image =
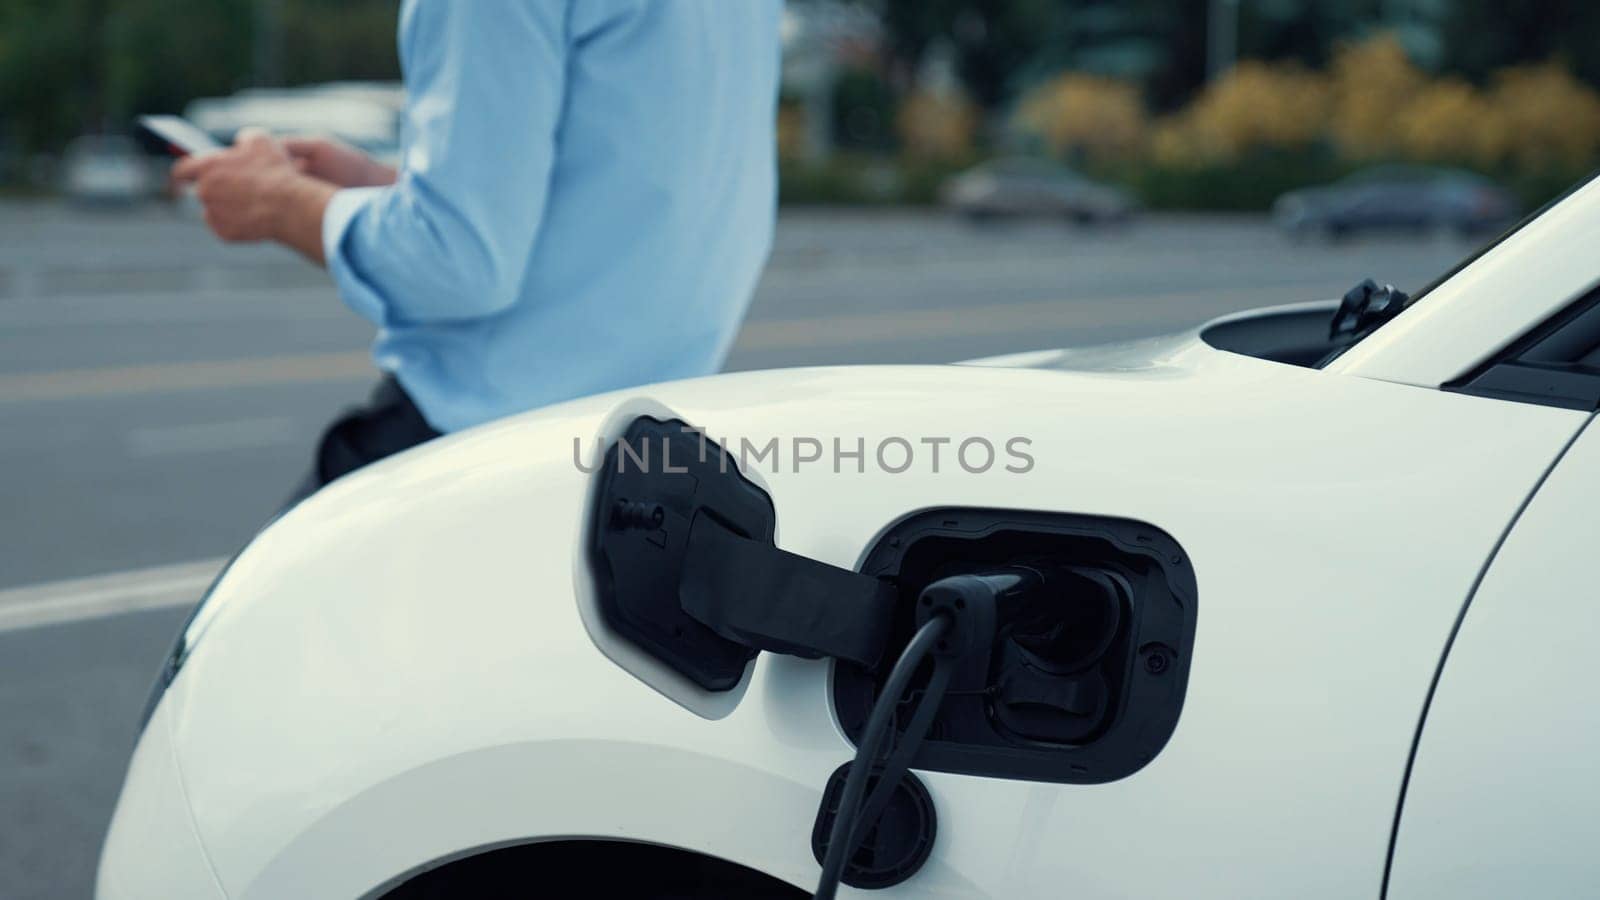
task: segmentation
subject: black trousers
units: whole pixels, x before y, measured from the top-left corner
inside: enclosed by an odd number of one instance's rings
[[[304,499],[335,479],[373,462],[440,436],[440,432],[432,428],[392,374],[385,374],[364,404],[346,410],[326,428],[319,441],[310,471],[285,504],[285,509]]]

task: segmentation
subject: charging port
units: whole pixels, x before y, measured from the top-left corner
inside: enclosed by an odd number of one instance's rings
[[[889,644],[903,645],[915,627],[915,601],[927,585],[955,574],[1006,571],[1026,573],[997,607],[993,642],[964,656],[927,737],[912,764],[915,768],[1006,778],[1089,784],[1124,778],[1153,759],[1174,731],[1182,705],[1195,634],[1196,589],[1188,559],[1174,539],[1149,524],[1107,517],[975,509],[935,509],[903,520],[883,535],[867,556],[861,572],[893,583],[898,597]],[[854,742],[881,688],[884,673],[840,661],[834,681],[834,700],[842,727]]]

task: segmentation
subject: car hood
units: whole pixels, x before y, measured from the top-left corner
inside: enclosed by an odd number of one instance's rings
[[[1200,329],[1152,337],[1079,347],[1031,351],[962,361],[956,365],[987,368],[1043,369],[1105,373],[1116,372],[1134,372],[1173,364],[1186,351],[1201,349]]]
[[[1322,300],[1251,309],[1218,317],[1186,330],[1159,335],[1093,345],[1022,352],[962,361],[957,365],[986,368],[1035,369],[1104,374],[1121,372],[1129,374],[1156,369],[1186,365],[1186,359],[1220,352],[1205,340],[1205,335],[1216,328],[1272,318],[1298,316],[1309,313],[1321,316],[1332,315],[1338,301]]]

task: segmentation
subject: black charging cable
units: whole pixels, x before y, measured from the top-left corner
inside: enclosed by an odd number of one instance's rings
[[[1001,597],[1026,587],[1028,572],[1008,571],[985,574],[966,574],[947,577],[928,585],[921,593],[915,613],[917,629],[894,664],[870,712],[847,775],[829,837],[814,900],[834,899],[846,865],[894,795],[934,720],[958,662],[966,654],[993,641],[996,631],[996,607]],[[883,763],[877,762],[894,734],[895,713],[915,674],[931,655],[935,666],[903,732]],[[869,794],[866,786],[875,775],[876,783]]]
[[[946,663],[936,665],[935,672],[912,717],[912,724],[900,740],[900,750],[889,763],[880,768],[874,797],[864,797],[869,778],[894,724],[896,708],[917,670],[950,628],[952,620],[946,616],[931,617],[920,627],[895,663],[869,716],[848,773],[831,831],[814,900],[833,900],[845,866],[865,834],[857,825],[873,821],[860,815],[870,806],[881,807],[897,786],[909,763],[911,754],[930,724],[944,691],[935,689],[935,678],[948,685],[950,666]],[[922,735],[913,732],[917,725],[921,726]],[[900,764],[899,772],[892,769],[893,764]]]

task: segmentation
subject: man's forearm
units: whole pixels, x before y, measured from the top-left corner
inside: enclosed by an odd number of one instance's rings
[[[274,239],[298,252],[318,265],[326,265],[322,236],[323,217],[330,200],[338,189],[332,184],[304,175],[297,175],[284,181],[274,192],[273,202],[276,206]]]

